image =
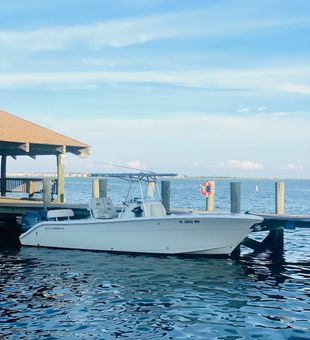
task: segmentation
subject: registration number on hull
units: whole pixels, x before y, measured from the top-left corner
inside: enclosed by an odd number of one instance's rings
[[[179,224],[189,224],[200,223],[200,220],[179,220]]]

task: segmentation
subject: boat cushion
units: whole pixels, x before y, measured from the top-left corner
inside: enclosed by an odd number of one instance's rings
[[[73,210],[69,209],[56,209],[54,210],[49,210],[47,213],[47,218],[50,219],[67,218],[75,216]]]
[[[149,200],[151,201],[145,201],[144,204],[144,216],[149,217],[153,217],[164,216],[166,215],[166,211],[163,205],[160,201],[155,201]]]
[[[100,218],[107,219],[116,218],[118,215],[114,206],[111,199],[112,198],[106,197],[102,198],[93,198],[90,203],[90,207],[92,214],[94,218]]]

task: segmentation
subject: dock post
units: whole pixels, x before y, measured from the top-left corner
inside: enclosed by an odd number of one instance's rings
[[[170,181],[161,181],[161,189],[162,203],[164,206],[166,210],[167,214],[170,214],[170,196],[171,190]]]
[[[1,196],[6,196],[6,187],[7,189],[6,182],[6,169],[7,157],[6,155],[2,155],[1,160],[1,186],[0,190],[1,192]]]
[[[230,207],[231,213],[240,213],[241,211],[241,182],[230,182]],[[231,258],[233,259],[237,259],[239,258],[241,253],[241,250],[240,243],[233,251],[231,254]]]
[[[213,181],[209,181],[207,182],[211,185],[207,187],[207,192],[209,192],[209,194],[210,195],[206,196],[206,210],[209,212],[213,212],[214,210],[214,195],[215,182]],[[211,191],[211,187],[212,189],[214,191]]]
[[[92,197],[95,198],[99,198],[99,178],[93,178],[92,183]]]
[[[64,202],[65,200],[64,195],[64,191],[65,171],[65,153],[61,153],[57,155],[57,176],[58,180],[57,185],[57,198],[58,202]]]
[[[231,209],[231,213],[240,213],[241,209],[241,182],[231,182],[230,185],[230,197]]]
[[[49,178],[44,178],[43,181],[43,206],[46,211],[48,209],[46,208],[50,205],[51,199],[51,179]]]
[[[107,197],[107,179],[99,179],[99,197],[103,198],[106,197]]]
[[[284,214],[284,199],[285,187],[285,183],[283,182],[275,182],[275,213],[278,214]]]
[[[265,250],[267,248],[269,249],[275,253],[282,253],[284,248],[284,228],[282,227],[277,227],[277,228],[270,230],[269,233],[266,238],[262,241],[262,246],[263,244]]]

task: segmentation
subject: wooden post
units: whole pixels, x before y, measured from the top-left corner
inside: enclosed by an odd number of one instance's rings
[[[231,209],[231,213],[240,213],[241,209],[241,182],[231,182],[230,185],[230,197]]]
[[[207,187],[207,191],[209,194],[209,196],[206,196],[206,210],[209,212],[213,212],[214,210],[214,194],[215,182],[213,181],[209,181],[207,182],[211,185]]]
[[[283,252],[284,246],[284,228],[282,227],[277,227],[277,228],[270,230],[269,233],[266,238],[262,241],[262,245],[264,246],[264,249],[269,249],[277,253],[278,252]]]
[[[99,197],[107,197],[107,179],[99,179]]]
[[[278,214],[284,214],[284,199],[285,187],[285,183],[283,182],[275,182],[275,213]]]
[[[51,179],[49,178],[44,178],[43,181],[43,206],[46,211],[48,209],[46,208],[50,205],[51,199]]]
[[[99,198],[99,178],[93,178],[92,183],[92,197],[95,198]]]
[[[2,155],[1,160],[1,196],[6,196],[6,169],[7,157],[6,155]]]
[[[170,214],[170,196],[171,190],[170,181],[161,181],[161,189],[162,203],[166,210],[167,214]]]
[[[57,189],[57,201],[60,202],[64,202],[65,200],[64,194],[64,190],[65,170],[65,153],[61,153],[57,155],[57,176],[58,180]]]

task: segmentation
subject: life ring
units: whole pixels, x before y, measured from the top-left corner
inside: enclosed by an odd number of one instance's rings
[[[200,185],[200,190],[201,194],[205,197],[209,197],[213,195],[215,190],[214,187],[214,183],[210,181],[206,182],[205,182],[201,184]]]

